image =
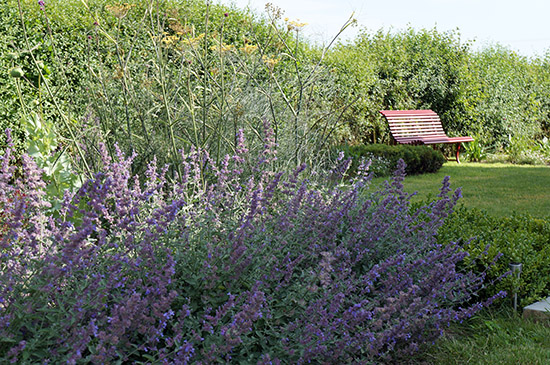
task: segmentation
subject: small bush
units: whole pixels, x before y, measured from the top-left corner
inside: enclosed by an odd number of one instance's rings
[[[351,173],[353,173],[363,158],[368,160],[372,160],[371,167],[376,176],[389,176],[391,172],[395,169],[399,160],[402,159],[406,165],[406,173],[411,175],[437,172],[446,160],[442,153],[427,146],[397,145],[371,144],[369,145],[345,146],[343,149],[348,158],[352,158],[352,164]]]
[[[500,277],[508,271],[510,263],[523,263],[523,269],[519,283],[513,277],[507,277],[496,285],[487,287],[482,295],[489,297],[500,290],[505,290],[510,294],[517,286],[519,302],[522,306],[531,304],[540,299],[547,296],[550,291],[550,230],[550,222],[546,220],[536,219],[526,214],[502,218],[492,217],[485,212],[477,209],[467,209],[463,207],[456,210],[446,222],[438,234],[438,241],[442,243],[453,241],[460,241],[471,257],[476,257],[481,253],[487,253],[479,263],[484,263],[476,269],[484,271],[484,265],[490,262],[497,256],[502,254],[502,258],[488,272],[487,280],[491,281]]]
[[[519,164],[539,165],[550,164],[550,154],[548,153],[550,150],[548,143],[548,139],[546,138],[541,141],[530,140],[530,139],[523,137],[515,137],[509,136],[508,144],[505,150],[508,162]]]
[[[480,162],[487,159],[487,153],[486,148],[481,142],[481,136],[476,136],[473,141],[470,142],[463,145],[464,149],[464,155],[468,161],[473,162]]]

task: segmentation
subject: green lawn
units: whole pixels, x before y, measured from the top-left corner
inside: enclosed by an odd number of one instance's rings
[[[547,323],[537,323],[530,320],[524,320],[510,309],[505,308],[495,312],[487,311],[460,325],[453,325],[444,338],[436,342],[435,346],[415,362],[441,365],[484,364],[488,365],[499,364],[507,364],[544,365],[550,363],[550,328]]]
[[[416,199],[424,199],[428,197],[437,195],[443,179],[447,175],[451,177],[451,185],[453,189],[461,186],[463,195],[462,203],[468,207],[474,207],[485,210],[489,213],[498,216],[507,216],[515,212],[528,213],[535,217],[541,218],[550,216],[550,167],[541,166],[516,165],[497,163],[492,164],[476,163],[465,163],[447,162],[437,173],[414,176],[408,176],[404,181],[405,190],[409,192],[418,192]],[[384,179],[375,179],[376,184]]]

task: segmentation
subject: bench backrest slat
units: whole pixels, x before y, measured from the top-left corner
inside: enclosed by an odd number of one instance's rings
[[[439,116],[434,112],[430,110],[407,110],[389,111],[385,110],[380,112],[387,119],[392,136],[397,140],[404,138],[409,138],[417,136],[421,137],[436,136],[446,137]]]

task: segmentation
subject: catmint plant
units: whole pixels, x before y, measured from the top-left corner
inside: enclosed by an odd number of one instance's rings
[[[135,155],[126,155],[117,147],[112,155],[101,145],[102,167],[75,192],[67,191],[56,215],[49,215],[41,172],[27,155],[15,162],[9,147],[2,157],[0,176],[0,204],[2,208],[0,242],[0,359],[5,362],[54,363],[159,363],[172,364],[233,362],[238,363],[352,363],[397,362],[419,351],[442,334],[449,323],[468,318],[502,294],[477,302],[474,295],[484,284],[484,275],[459,269],[466,254],[455,244],[439,245],[434,237],[460,196],[460,191],[452,192],[447,178],[434,202],[412,209],[409,195],[403,191],[405,164],[401,162],[393,178],[380,191],[370,191],[368,163],[364,164],[351,184],[340,183],[349,161],[342,160],[325,182],[306,179],[307,166],[301,165],[289,172],[279,171],[274,163],[276,155],[272,127],[265,121],[264,149],[255,153],[248,150],[242,129],[236,134],[237,147],[234,156],[226,156],[217,161],[201,148],[181,152],[181,175],[175,180],[167,180],[168,167],[151,160],[142,178],[131,173]]]

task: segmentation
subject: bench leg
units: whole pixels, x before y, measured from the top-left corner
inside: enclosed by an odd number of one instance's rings
[[[456,160],[459,165],[460,163],[459,155],[460,153],[461,143],[459,143],[461,142],[457,143]]]

